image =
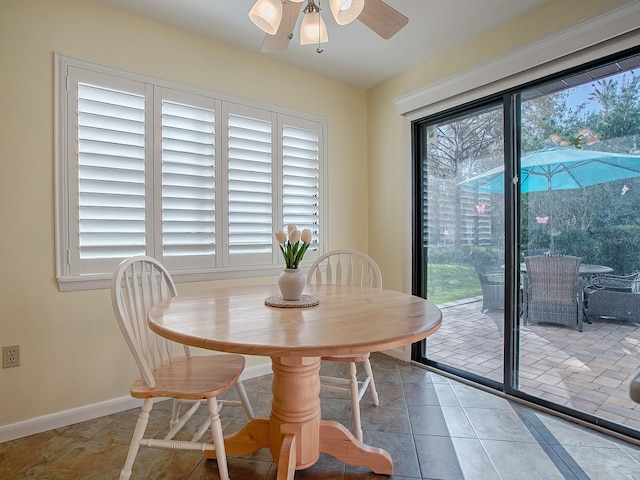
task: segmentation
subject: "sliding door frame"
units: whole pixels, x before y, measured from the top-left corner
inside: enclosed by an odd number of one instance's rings
[[[520,167],[521,91],[590,70],[627,57],[640,54],[640,47],[633,47],[614,54],[531,81],[496,94],[411,121],[411,144],[412,228],[412,294],[424,297],[427,279],[425,267],[428,261],[423,244],[423,224],[424,214],[423,201],[425,190],[422,152],[426,149],[419,131],[426,124],[435,124],[497,104],[502,104],[504,116],[504,142],[505,244],[504,249],[505,271],[504,350],[503,383],[493,380],[429,359],[426,340],[413,344],[411,352],[412,360],[443,372],[503,393],[509,396],[609,431],[640,440],[640,431],[576,409],[554,403],[519,390],[519,321],[521,297],[520,280],[520,190],[518,182]]]

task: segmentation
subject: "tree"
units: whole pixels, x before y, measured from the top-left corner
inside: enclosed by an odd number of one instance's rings
[[[640,117],[640,78],[632,72],[625,72],[593,83],[586,101],[571,107],[572,97],[576,92],[570,89],[547,95],[537,97],[523,103],[521,138],[523,152],[529,152],[547,145],[572,147],[624,153],[639,153]],[[551,201],[554,205],[554,227],[561,229],[580,229],[600,232],[604,226],[638,222],[638,205],[640,182],[630,178],[628,182],[615,182],[562,192],[550,192]],[[536,203],[534,198],[527,198],[527,208],[542,212],[544,203]],[[622,189],[626,185],[627,190],[621,195]]]
[[[640,153],[640,78],[633,72],[628,72],[608,79],[601,80],[593,84],[593,92],[588,98],[598,104],[598,109],[588,112],[585,118],[585,124],[589,125],[599,136],[599,141],[604,146],[599,149],[621,153]]]
[[[503,120],[501,107],[484,110],[471,110],[467,114],[425,127],[423,159],[426,175],[425,221],[430,245],[451,244],[458,246],[485,242],[477,231],[489,232],[492,245],[502,245],[503,238],[501,194],[491,198],[477,192],[475,197],[457,187],[458,182],[503,164]],[[597,150],[611,152],[640,154],[640,77],[630,70],[592,83],[569,88],[548,94],[541,93],[545,87],[536,87],[522,93],[520,144],[523,155],[550,146]],[[585,251],[601,251],[600,247],[592,249],[590,239],[597,243],[605,233],[624,231],[620,227],[640,224],[640,178],[630,178],[625,181],[610,182],[572,190],[523,193],[521,197],[522,224],[521,235],[525,245],[532,240],[550,246],[551,234],[556,238],[563,232],[563,243],[568,248],[579,242]],[[549,215],[553,205],[553,223],[535,222],[536,216]],[[472,240],[469,233],[472,229],[475,233]]]
[[[463,242],[463,234],[471,230],[477,244],[477,217],[469,217],[472,199],[466,199],[466,204],[462,201],[457,183],[468,176],[498,165],[502,163],[503,126],[502,109],[493,108],[442,124],[428,127],[424,132],[426,140],[426,152],[423,151],[428,189],[425,207],[428,214],[429,232],[428,237],[431,245],[452,244],[459,247]],[[464,239],[469,244],[469,238]]]
[[[576,119],[581,116],[586,107],[584,103],[572,108],[567,105],[570,95],[569,91],[562,91],[557,93],[535,97],[522,103],[521,110],[521,150],[526,153],[538,150],[550,144],[556,136],[558,145],[565,139],[571,138],[576,130]],[[568,146],[571,141],[565,140]]]

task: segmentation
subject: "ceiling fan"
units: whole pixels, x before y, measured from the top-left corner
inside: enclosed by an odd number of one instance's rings
[[[261,49],[262,53],[280,53],[286,51],[290,41],[293,37],[293,33],[303,2],[307,1],[300,30],[300,41],[302,45],[318,43],[317,53],[322,53],[323,49],[318,44],[328,42],[326,26],[320,14],[320,9],[314,0],[257,0],[249,12],[249,16],[253,23],[267,33]],[[408,22],[408,18],[391,7],[381,0],[329,0],[329,4],[333,17],[339,25],[345,25],[357,19],[383,38],[389,39],[404,27]]]

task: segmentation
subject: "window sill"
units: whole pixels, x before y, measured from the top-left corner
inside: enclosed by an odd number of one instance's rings
[[[175,283],[197,282],[269,276],[278,276],[282,271],[285,265],[267,265],[269,266],[251,267],[243,267],[240,269],[216,269],[215,271],[189,272],[174,271],[170,273]],[[58,276],[57,279],[59,291],[63,292],[88,290],[109,289],[111,285],[111,274],[89,274],[91,275],[71,276]]]

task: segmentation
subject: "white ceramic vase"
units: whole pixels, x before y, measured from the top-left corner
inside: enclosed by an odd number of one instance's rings
[[[285,268],[278,278],[278,285],[284,300],[289,301],[300,301],[305,284],[305,279],[304,275],[300,269],[291,269]]]

